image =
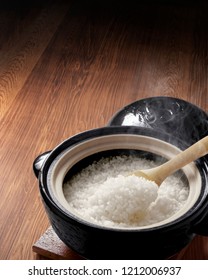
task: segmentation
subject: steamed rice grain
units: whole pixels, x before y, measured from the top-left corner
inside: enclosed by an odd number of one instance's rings
[[[149,225],[165,220],[175,214],[184,204],[188,198],[189,190],[187,185],[179,176],[173,175],[168,177],[159,188],[155,183],[133,176],[126,176],[134,170],[151,168],[157,166],[155,162],[132,155],[128,156],[123,155],[109,158],[103,158],[87,167],[73,177],[65,184],[63,189],[66,200],[76,213],[85,219],[94,223],[106,226],[115,227],[135,227]]]

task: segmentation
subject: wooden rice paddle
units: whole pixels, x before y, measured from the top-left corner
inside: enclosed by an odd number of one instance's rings
[[[165,179],[170,175],[181,168],[193,161],[207,154],[208,152],[208,136],[206,136],[185,150],[181,152],[171,159],[165,163],[157,167],[145,170],[141,170],[135,171],[130,175],[136,175],[134,176],[142,177],[150,181],[154,181],[159,187]]]

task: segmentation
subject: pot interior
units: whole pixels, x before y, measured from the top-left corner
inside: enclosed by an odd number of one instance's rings
[[[48,184],[50,194],[55,203],[68,215],[72,216],[78,220],[83,221],[83,217],[75,212],[73,208],[69,204],[66,199],[63,192],[63,183],[69,179],[73,175],[85,167],[91,162],[104,156],[110,156],[121,154],[137,153],[140,156],[149,159],[153,159],[157,161],[161,164],[163,160],[168,160],[181,151],[178,148],[168,143],[152,137],[132,134],[112,134],[93,138],[89,140],[83,141],[65,150],[54,160],[49,169],[47,177],[47,186]],[[201,177],[197,167],[194,163],[190,163],[179,171],[183,174],[182,179],[187,180],[189,187],[189,193],[187,201],[179,211],[167,219],[157,223],[145,226],[139,227],[139,229],[146,228],[151,228],[163,225],[177,219],[186,213],[190,209],[193,207],[200,195],[202,183],[201,182]],[[133,228],[125,228],[125,230],[130,230]],[[86,219],[85,222],[90,223]]]

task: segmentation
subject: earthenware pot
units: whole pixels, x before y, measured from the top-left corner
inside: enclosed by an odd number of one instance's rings
[[[187,142],[170,135],[170,133],[148,127],[126,126],[109,126],[82,132],[67,139],[51,151],[37,157],[33,165],[34,171],[39,181],[39,186],[40,192],[45,209],[51,224],[54,230],[61,240],[68,246],[87,259],[167,259],[178,252],[192,241],[195,234],[208,234],[208,185],[207,181],[208,167],[208,162],[207,157],[201,158],[194,163],[192,163],[183,168],[182,172],[188,182],[190,190],[187,202],[181,210],[170,218],[159,223],[143,227],[131,228],[115,228],[98,225],[86,220],[81,216],[75,213],[66,200],[63,193],[63,183],[85,167],[102,157],[107,157],[114,155],[134,153],[138,153],[138,156],[150,158],[154,160],[161,158],[169,159],[188,146]]]

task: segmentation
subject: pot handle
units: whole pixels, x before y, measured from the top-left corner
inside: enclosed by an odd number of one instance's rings
[[[38,178],[39,174],[39,173],[44,162],[47,158],[51,152],[52,151],[49,151],[45,152],[41,154],[38,156],[37,157],[34,161],[33,164],[33,171],[36,177]]]

